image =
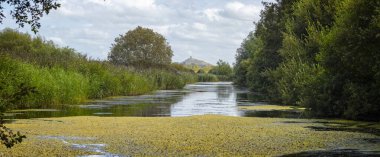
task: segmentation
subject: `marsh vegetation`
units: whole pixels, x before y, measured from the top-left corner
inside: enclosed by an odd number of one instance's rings
[[[26,133],[30,136],[22,143],[11,149],[0,148],[2,154],[8,156],[60,156],[97,155],[144,156],[248,156],[277,156],[302,152],[322,150],[340,153],[344,152],[343,149],[350,149],[368,155],[378,155],[379,151],[378,134],[367,133],[348,130],[317,130],[312,127],[336,128],[361,127],[358,122],[348,121],[336,121],[297,119],[237,117],[232,117],[212,115],[202,115],[204,116],[181,117],[156,117],[152,118],[146,117],[75,117],[19,120],[7,126]],[[368,128],[379,129],[379,124],[366,123]]]
[[[264,2],[259,21],[255,22],[256,29],[250,33],[237,50],[236,63],[232,65],[220,59],[215,65],[190,57],[185,64],[172,62],[173,52],[170,44],[163,35],[152,29],[138,26],[115,38],[106,59],[93,59],[69,47],[62,47],[42,37],[7,28],[0,31],[0,141],[0,156],[208,156],[380,156],[380,125],[379,120],[380,105],[380,58],[379,54],[380,36],[380,1],[334,0],[277,0],[273,2]],[[40,27],[40,17],[62,6],[54,0],[34,1],[8,0],[0,2],[7,5],[11,15],[21,27],[28,23],[35,34]],[[0,6],[0,24],[5,16],[3,12],[4,8]]]
[[[109,98],[85,103],[80,105],[73,105],[67,108],[23,110],[14,110],[7,113],[10,119],[16,120],[12,123],[6,125],[25,134],[29,137],[22,143],[9,150],[1,149],[4,155],[23,156],[27,154],[36,155],[40,154],[44,156],[61,155],[75,156],[80,155],[91,155],[150,156],[184,156],[188,155],[211,156],[275,156],[302,153],[308,155],[319,153],[338,153],[353,152],[366,155],[379,155],[380,124],[375,122],[364,122],[343,120],[315,119],[308,119],[304,113],[304,108],[274,105],[267,102],[263,102],[248,90],[237,87],[228,82],[202,83],[186,85],[183,90],[161,90],[146,95]]]

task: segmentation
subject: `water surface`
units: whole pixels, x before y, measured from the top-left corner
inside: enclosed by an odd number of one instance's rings
[[[281,114],[274,113],[268,114],[259,114],[255,112],[251,112],[239,110],[239,106],[256,105],[261,105],[267,103],[260,102],[255,95],[251,93],[246,89],[239,88],[235,86],[230,82],[216,82],[212,83],[200,83],[190,84],[179,90],[160,90],[149,94],[137,96],[133,96],[115,97],[101,100],[97,100],[87,103],[79,105],[70,105],[60,108],[45,109],[40,111],[36,110],[32,111],[21,111],[13,112],[9,117],[16,118],[38,118],[55,117],[78,116],[113,116],[117,117],[124,116],[133,116],[148,117],[169,116],[173,117],[198,115],[213,114],[232,116],[241,116],[274,117]]]

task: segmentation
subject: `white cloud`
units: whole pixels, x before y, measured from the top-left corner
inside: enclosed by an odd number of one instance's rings
[[[98,5],[109,7],[119,7],[130,8],[134,8],[144,10],[152,9],[156,8],[156,5],[154,0],[106,0],[108,1],[102,0],[85,0],[84,3],[92,3]]]
[[[251,21],[259,14],[260,14],[261,7],[256,5],[247,5],[237,1],[233,1],[235,2],[230,2],[225,5],[225,10],[224,14],[229,17],[238,19],[242,20],[246,20]]]
[[[69,46],[93,58],[106,59],[108,51],[114,41],[115,37],[139,26],[148,27],[165,36],[174,51],[174,55],[173,60],[179,62],[191,56],[204,60],[214,64],[220,59],[225,60],[231,63],[234,61],[235,51],[239,47],[241,42],[254,28],[252,21],[258,19],[261,7],[260,0],[241,0],[237,1],[221,0],[212,0],[204,1],[190,0],[186,1],[172,0],[83,0],[60,0],[62,6],[57,10],[42,18],[41,22],[42,26],[40,30],[39,35],[62,46]],[[0,27],[9,27],[18,28],[8,17]]]
[[[219,21],[221,18],[219,14],[220,10],[221,9],[210,8],[209,9],[205,9],[203,12],[206,17],[211,21]]]
[[[207,25],[201,23],[195,22],[197,23],[193,23],[193,28],[200,31],[206,31],[207,29]]]

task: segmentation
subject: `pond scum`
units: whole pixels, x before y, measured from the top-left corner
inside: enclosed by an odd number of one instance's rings
[[[154,118],[144,117],[74,117],[18,120],[6,126],[15,130],[24,132],[28,137],[25,141],[11,149],[0,148],[1,156],[71,156],[116,154],[122,156],[275,156],[313,150],[358,149],[372,151],[379,151],[379,134],[347,131],[321,130],[315,130],[310,128],[326,126],[326,120],[289,119],[269,118],[234,117],[210,115],[182,117],[173,118],[169,117]],[[354,127],[355,121],[329,121],[333,127],[340,125]],[[366,125],[378,130],[380,127],[378,123],[361,122],[360,124],[366,123]],[[90,148],[89,146],[100,146],[105,148]],[[374,140],[376,144],[368,142]]]

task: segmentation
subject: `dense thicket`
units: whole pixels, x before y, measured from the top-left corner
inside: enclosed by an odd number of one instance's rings
[[[195,82],[198,77],[186,69],[177,65],[167,65],[166,67],[141,69],[130,67],[114,65],[106,61],[91,60],[69,48],[62,48],[58,47],[52,42],[46,41],[39,37],[33,38],[30,35],[21,33],[10,29],[6,29],[0,32],[0,107],[1,111],[12,108],[29,108],[54,106],[65,104],[73,104],[82,102],[88,99],[102,98],[110,96],[123,95],[136,95],[146,93],[158,89],[171,89],[182,88],[186,83]]]
[[[302,106],[307,107],[312,115],[327,117],[340,117],[352,119],[379,120],[380,106],[380,54],[379,50],[380,40],[380,1],[374,0],[363,1],[351,0],[333,0],[329,1],[321,0],[278,0],[277,3],[264,3],[265,7],[261,14],[261,19],[256,24],[256,30],[247,37],[237,51],[235,70],[235,80],[236,84],[249,87],[254,91],[265,95],[269,101],[276,101],[285,104]]]

